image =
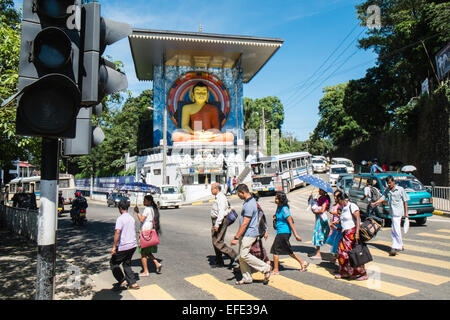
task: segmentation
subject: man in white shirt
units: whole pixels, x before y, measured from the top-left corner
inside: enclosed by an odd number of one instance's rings
[[[229,208],[228,201],[225,195],[221,191],[221,187],[219,183],[213,183],[211,186],[211,193],[215,196],[215,200],[212,207],[211,211],[212,227],[212,242],[215,252],[216,257],[215,264],[216,267],[220,267],[224,266],[222,254],[226,255],[231,259],[230,266],[236,265],[236,261],[237,253],[233,249],[227,246],[224,240],[228,224],[226,217]]]
[[[390,209],[392,225],[392,247],[389,256],[395,256],[398,252],[403,250],[403,245],[401,233],[401,220],[404,215],[409,218],[408,211],[408,206],[407,202],[410,198],[402,187],[395,184],[395,180],[391,175],[386,178],[388,187],[381,198],[377,201],[371,204],[372,207],[384,201],[388,198],[388,202]]]

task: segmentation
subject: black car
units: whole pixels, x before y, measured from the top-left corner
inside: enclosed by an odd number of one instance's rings
[[[118,203],[122,200],[126,200],[129,206],[130,204],[130,199],[123,193],[110,193],[107,199],[107,203],[108,207],[113,206],[117,207]]]

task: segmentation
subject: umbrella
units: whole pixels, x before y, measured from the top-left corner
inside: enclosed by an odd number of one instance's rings
[[[403,166],[401,169],[402,172],[412,172],[417,170],[418,169],[414,166],[410,165],[405,165],[407,166]]]
[[[330,193],[333,193],[333,190],[330,184],[327,182],[317,177],[311,175],[305,174],[307,175],[300,176],[299,179],[323,190]]]

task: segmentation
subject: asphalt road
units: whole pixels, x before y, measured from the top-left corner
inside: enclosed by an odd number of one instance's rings
[[[154,264],[149,263],[150,277],[138,279],[141,290],[114,292],[110,290],[115,281],[109,269],[109,261],[115,221],[119,214],[118,210],[99,203],[89,202],[87,226],[74,228],[67,216],[59,218],[58,243],[58,259],[64,260],[70,268],[59,282],[60,299],[156,299],[197,300],[250,299],[277,300],[318,299],[328,300],[337,299],[406,299],[450,299],[450,219],[436,216],[429,218],[426,226],[417,226],[412,223],[410,230],[404,237],[405,251],[394,258],[388,256],[391,240],[389,228],[383,228],[369,245],[374,261],[367,266],[369,281],[334,280],[333,273],[335,267],[330,261],[329,246],[322,247],[322,261],[308,259],[314,251],[311,243],[314,221],[313,213],[306,211],[306,201],[313,188],[309,187],[296,189],[288,195],[296,229],[303,241],[299,242],[291,237],[291,244],[295,253],[311,264],[306,273],[299,272],[299,265],[287,256],[281,256],[280,276],[273,276],[266,287],[260,281],[262,274],[254,274],[255,281],[252,285],[234,286],[235,276],[228,268],[212,268],[214,253],[211,243],[211,220],[209,214],[210,204],[182,207],[178,209],[161,209],[161,223],[163,232],[156,256],[163,265],[162,274],[156,274]],[[260,198],[260,203],[269,220],[275,211],[274,196]],[[141,272],[140,256],[136,251],[131,265],[136,275]],[[269,252],[276,232],[269,223],[269,237],[265,245]],[[226,238],[228,244],[238,229],[238,222],[229,228]],[[243,202],[234,196],[230,202],[239,212]]]

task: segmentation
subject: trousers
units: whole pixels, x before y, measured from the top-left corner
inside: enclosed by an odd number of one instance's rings
[[[251,247],[257,238],[251,237],[241,237],[239,245],[239,260],[242,276],[242,280],[247,283],[253,282],[253,279],[251,275],[252,268],[260,272],[265,273],[270,271],[270,266],[265,262],[259,259],[250,253]]]
[[[212,242],[215,252],[216,257],[216,261],[222,260],[222,254],[227,256],[233,260],[236,258],[237,254],[233,249],[226,245],[225,240],[224,242],[226,231],[227,231],[228,223],[226,218],[224,218],[222,223],[219,227],[218,232],[214,232],[214,226],[217,218],[212,218],[212,235],[211,233],[212,238]]]
[[[136,281],[133,272],[131,268],[131,263],[132,257],[136,249],[137,248],[133,248],[125,251],[117,251],[116,254],[112,255],[110,262],[110,266],[113,274],[115,278],[120,284],[126,280],[129,285],[133,285]],[[123,267],[124,273],[122,271],[120,267],[121,263]]]

